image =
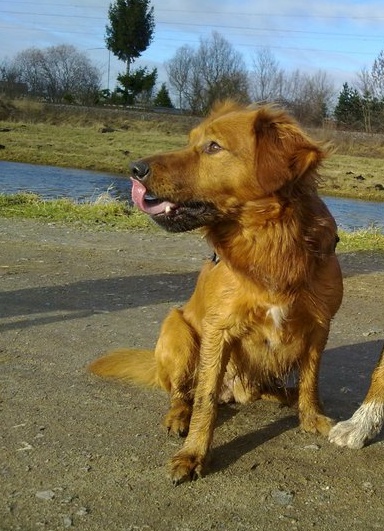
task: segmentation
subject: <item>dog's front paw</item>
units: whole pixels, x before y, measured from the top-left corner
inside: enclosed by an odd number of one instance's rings
[[[188,433],[191,415],[191,407],[185,404],[179,404],[175,406],[172,406],[165,417],[163,422],[169,433],[173,433],[180,436],[185,437]]]
[[[170,463],[170,471],[169,475],[172,481],[175,486],[187,481],[192,481],[202,477],[205,460],[200,456],[180,450],[172,459]]]
[[[334,425],[334,421],[330,418],[320,413],[314,414],[300,415],[300,426],[303,431],[311,433],[318,433],[322,435],[327,436],[331,429]]]

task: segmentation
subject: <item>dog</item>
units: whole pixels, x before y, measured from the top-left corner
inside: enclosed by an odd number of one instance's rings
[[[169,431],[186,437],[184,444],[170,462],[170,476],[174,484],[197,478],[205,473],[212,439],[218,403],[234,401],[244,403],[261,398],[274,399],[289,405],[297,403],[300,426],[304,431],[328,435],[333,422],[323,413],[318,394],[318,379],[321,356],[327,341],[331,321],[341,304],[343,289],[341,271],[334,251],[338,240],[336,222],[317,193],[318,169],[329,150],[327,146],[312,140],[284,110],[273,106],[245,107],[233,102],[224,102],[213,109],[210,115],[191,131],[186,148],[139,160],[131,166],[132,198],[135,204],[168,231],[179,232],[200,228],[214,250],[216,258],[204,264],[191,298],[183,307],[172,310],[165,320],[154,352],[142,350],[118,350],[93,362],[89,369],[100,376],[120,378],[164,389],[170,394],[170,408],[163,422]],[[290,371],[298,371],[299,378],[298,389],[283,386]]]
[[[371,384],[366,396],[362,404],[355,412],[350,419],[338,423],[330,430],[329,439],[332,442],[340,446],[345,446],[354,449],[359,449],[379,434],[384,424],[384,346],[383,346],[379,360],[375,369],[372,375]]]

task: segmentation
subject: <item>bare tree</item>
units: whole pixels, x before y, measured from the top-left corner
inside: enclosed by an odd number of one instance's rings
[[[233,97],[240,100],[248,100],[248,79],[246,67],[241,54],[235,50],[229,42],[217,32],[213,32],[211,39],[202,40],[196,57],[196,67],[200,73],[204,90],[204,107],[200,110],[204,111],[208,109],[215,101],[230,97]]]
[[[335,90],[333,84],[328,75],[325,71],[320,70],[311,75],[296,70],[291,73],[285,75],[282,101],[292,112],[301,123],[312,126],[318,126],[322,125],[324,119],[328,114],[330,109],[334,106]]]
[[[382,50],[374,62],[370,70],[365,67],[361,69],[357,76],[357,85],[360,95],[360,99],[364,122],[364,128],[366,132],[382,130],[382,126],[384,115],[384,51]]]
[[[384,97],[384,51],[382,50],[377,57],[374,62],[371,71],[370,75],[371,85],[373,96],[383,101]]]
[[[168,62],[167,67],[170,85],[178,94],[180,104],[185,105],[194,113],[205,113],[216,100],[232,97],[242,101],[248,101],[248,80],[245,64],[240,53],[235,50],[229,42],[215,31],[209,39],[201,40],[200,45],[197,51],[185,46],[177,51],[175,57]]]
[[[361,95],[362,94],[366,93],[373,94],[374,90],[374,86],[373,88],[372,83],[371,73],[368,69],[367,67],[363,67],[357,74],[356,88],[357,88]]]
[[[178,105],[180,109],[186,108],[186,103],[189,83],[194,59],[194,51],[191,46],[185,45],[178,49],[174,57],[165,64],[165,68],[167,73],[169,82],[171,86],[177,94]]]
[[[7,59],[3,59],[0,64],[0,93],[12,98],[23,96],[27,95],[28,91],[28,86],[24,83],[20,81],[21,77],[19,69],[15,68],[14,62]]]
[[[266,47],[262,47],[253,57],[253,70],[250,74],[250,93],[253,100],[259,102],[263,102],[280,101],[282,97],[284,81],[284,72],[279,66],[270,49]]]
[[[31,95],[52,102],[60,102],[64,101],[84,103],[89,103],[100,89],[101,77],[100,71],[91,63],[86,55],[78,51],[72,45],[60,45],[43,49],[31,48],[21,52],[17,55],[13,63],[15,69],[19,74],[19,81],[26,83]]]

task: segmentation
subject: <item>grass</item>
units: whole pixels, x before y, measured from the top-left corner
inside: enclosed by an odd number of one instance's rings
[[[358,156],[344,155],[335,155],[325,162],[322,174],[324,177],[324,183],[320,185],[321,194],[376,201],[384,201],[384,190],[375,189],[375,186],[380,185],[384,187],[384,160],[380,158],[371,158]]]
[[[166,115],[122,109],[88,108],[47,105],[26,100],[7,102],[0,99],[0,146],[0,160],[96,170],[126,175],[129,162],[156,152],[177,149],[186,144],[188,131],[198,122],[199,118],[176,115]],[[383,172],[384,164],[384,135],[376,135],[321,129],[308,131],[316,139],[333,142],[336,152],[325,162],[322,172],[321,194],[384,201],[384,191],[375,189],[379,185],[384,186]],[[84,226],[113,228],[117,230],[126,230],[135,228],[154,229],[155,225],[143,214],[123,204],[109,200],[100,204],[77,204],[70,200],[45,201],[36,195],[23,193],[10,196],[0,194],[0,216],[9,217],[37,218],[54,222],[75,223]],[[342,232],[338,249],[342,251],[359,250],[384,250],[384,236],[376,228],[348,233]]]
[[[343,231],[339,231],[340,241],[337,246],[338,252],[354,252],[361,251],[384,252],[384,235],[378,228],[372,227],[373,228],[359,230],[350,232]]]
[[[108,228],[116,230],[141,229],[150,229],[155,226],[147,216],[136,209],[118,201],[110,200],[92,203],[77,203],[69,199],[60,199],[52,201],[44,200],[36,194],[26,193],[20,193],[12,195],[0,194],[0,216],[6,218],[38,219],[51,222],[66,223],[73,223],[94,228]]]
[[[20,194],[8,195],[0,194],[0,217],[11,218],[38,219],[51,222],[64,223],[74,223],[80,226],[95,229],[129,230],[133,229],[160,230],[145,214],[123,203],[110,199],[103,194],[101,201],[93,203],[77,203],[68,199],[61,199],[50,201],[44,200],[35,194],[27,193],[18,193]],[[340,231],[340,241],[338,245],[338,251],[342,252],[363,251],[384,252],[384,235],[377,228],[373,228],[351,232]]]
[[[103,171],[123,175],[127,174],[130,162],[157,152],[177,149],[186,144],[187,136],[179,132],[173,132],[169,123],[169,131],[165,130],[164,123],[149,122],[133,120],[128,124],[122,120],[118,129],[107,124],[97,123],[90,126],[67,124],[55,125],[43,123],[24,123],[2,122],[1,128],[10,131],[0,132],[0,143],[6,147],[0,151],[0,160]],[[384,163],[383,158],[358,156],[337,153],[327,160],[321,173],[323,178],[321,186],[321,194],[357,198],[369,200],[384,201],[384,191],[375,189],[375,185],[384,185],[383,173]],[[169,117],[170,122],[176,117]]]
[[[112,132],[102,133],[108,126],[97,124],[90,126],[85,126],[38,124],[13,124],[9,122],[2,122],[2,128],[11,130],[5,133],[0,133],[0,143],[6,147],[0,151],[0,160],[85,169],[102,171],[119,174],[127,174],[129,162],[158,151],[176,149],[182,145],[182,135],[166,134],[156,128],[146,129],[139,128],[140,123],[131,126],[127,129],[116,129]]]
[[[0,150],[0,160],[86,169],[126,175],[129,162],[157,152],[177,149],[186,144],[188,132],[192,126],[199,122],[199,118],[101,107],[91,108],[47,105],[26,100],[7,102],[0,100],[0,144],[5,147]],[[321,194],[379,201],[384,201],[384,190],[376,189],[384,185],[383,171],[384,165],[384,135],[373,135],[324,129],[308,131],[314,138],[331,142],[335,147],[335,152],[326,162],[322,171]]]

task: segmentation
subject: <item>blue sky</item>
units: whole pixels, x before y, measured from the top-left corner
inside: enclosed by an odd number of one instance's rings
[[[262,47],[268,47],[283,70],[290,71],[297,69],[311,74],[319,69],[325,70],[334,81],[337,90],[341,89],[343,82],[354,82],[359,71],[365,67],[369,68],[384,46],[384,0],[325,0],[321,2],[310,0],[276,0],[268,2],[258,2],[252,0],[153,0],[156,27],[154,40],[135,65],[158,66],[160,81],[165,81],[163,63],[174,56],[177,49],[185,44],[197,47],[200,39],[209,37],[213,31],[219,32],[241,53],[250,69],[254,55]],[[88,54],[93,63],[100,67],[104,74],[103,81],[106,87],[108,79],[108,63],[110,67],[109,88],[114,89],[116,74],[124,69],[124,65],[105,49],[105,26],[108,22],[109,0],[0,0],[0,61],[6,57],[11,58],[18,52],[31,47],[43,48],[59,44],[72,44]]]

